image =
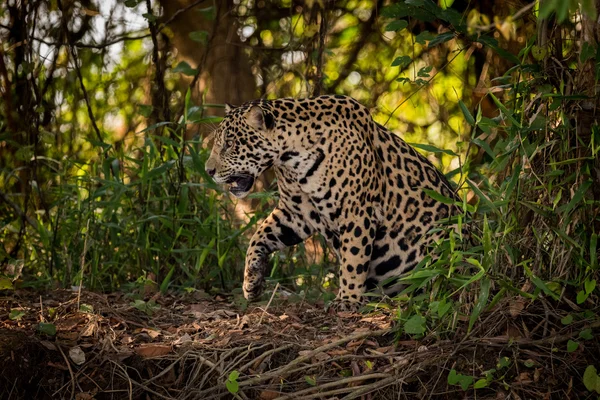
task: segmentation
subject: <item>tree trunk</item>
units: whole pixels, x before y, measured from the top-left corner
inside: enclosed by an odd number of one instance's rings
[[[227,103],[238,105],[256,98],[256,83],[249,60],[244,50],[244,45],[240,40],[237,30],[239,26],[234,4],[232,0],[220,1],[214,3],[207,1],[189,9],[184,9],[192,4],[194,0],[160,0],[164,13],[164,20],[174,19],[168,26],[173,31],[172,43],[178,52],[177,57],[179,61],[185,61],[195,68],[199,68],[201,72],[192,93],[194,99],[197,104],[222,104]],[[205,32],[207,44],[192,40],[189,35],[194,32]],[[192,77],[183,77],[182,82],[185,91],[192,81]],[[218,108],[210,111],[214,115],[223,115],[223,108]]]

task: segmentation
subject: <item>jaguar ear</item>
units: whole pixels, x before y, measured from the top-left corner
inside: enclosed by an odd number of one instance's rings
[[[228,103],[225,103],[224,106],[225,110],[225,114],[226,116],[230,114],[233,110],[236,107]]]
[[[274,120],[272,115],[268,112],[262,109],[258,105],[253,105],[247,112],[245,116],[248,124],[252,127],[258,130],[271,130],[274,126]]]

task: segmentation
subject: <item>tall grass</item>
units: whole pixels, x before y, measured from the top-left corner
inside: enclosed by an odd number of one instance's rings
[[[36,218],[23,227],[24,219],[14,210],[8,210],[2,229],[3,239],[20,249],[15,259],[23,264],[24,286],[47,286],[55,283],[67,287],[81,283],[91,290],[113,290],[144,277],[155,280],[163,291],[170,287],[207,289],[213,286],[227,289],[241,280],[245,247],[245,231],[255,225],[258,216],[253,216],[244,222],[230,217],[233,204],[204,172],[204,163],[209,153],[199,139],[184,142],[182,133],[187,123],[185,118],[180,124],[167,124],[166,135],[153,135],[157,126],[145,130],[146,136],[140,145],[128,152],[108,146],[97,159],[88,162],[66,159],[49,163],[43,175],[51,177],[47,184],[31,182],[37,189],[31,196],[42,196],[47,205],[33,214]],[[15,172],[3,167],[0,173],[7,188]],[[15,204],[28,201],[12,193]],[[42,200],[30,198],[31,203],[39,204]],[[26,234],[18,235],[22,228]]]
[[[430,326],[453,331],[458,319],[469,321],[469,331],[484,310],[490,310],[503,299],[516,297],[532,301],[540,298],[590,309],[596,306],[599,263],[598,234],[600,230],[600,202],[594,188],[600,165],[600,125],[598,120],[592,121],[582,135],[577,113],[583,101],[590,101],[586,95],[566,95],[558,79],[555,87],[548,84],[548,74],[526,63],[532,43],[521,54],[523,61],[498,80],[501,95],[488,94],[499,109],[497,118],[484,118],[477,104],[475,116],[464,106],[465,120],[471,124],[473,135],[471,142],[475,147],[461,171],[465,177],[461,191],[466,200],[453,203],[465,211],[454,223],[467,221],[472,234],[470,242],[453,232],[434,249],[439,257],[427,259],[402,279],[409,285],[400,298],[408,305],[399,309],[399,318],[404,324],[404,333],[424,334]],[[466,197],[469,192],[475,195],[468,205]]]

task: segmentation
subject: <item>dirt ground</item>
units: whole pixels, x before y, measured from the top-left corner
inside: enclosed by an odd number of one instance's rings
[[[326,312],[323,308],[304,303],[291,304],[283,300],[252,306],[243,311],[227,296],[206,297],[198,294],[155,296],[156,306],[144,308],[144,303],[136,304],[123,293],[101,294],[88,292],[78,293],[60,290],[48,292],[18,290],[0,292],[0,399],[229,399],[561,399],[598,398],[585,389],[582,378],[587,365],[600,364],[599,322],[579,315],[569,322],[568,312],[556,309],[543,299],[531,304],[519,298],[501,304],[484,314],[471,332],[467,335],[465,318],[457,318],[457,329],[450,333],[440,326],[418,340],[398,334],[397,313],[383,310],[366,314]]]

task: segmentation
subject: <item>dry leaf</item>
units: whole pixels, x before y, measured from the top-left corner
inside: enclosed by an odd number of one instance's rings
[[[249,327],[250,325],[250,320],[248,315],[244,315],[241,319],[239,326],[240,329],[244,329]]]
[[[507,336],[510,338],[521,338],[522,336],[521,331],[516,327],[512,325],[508,325],[507,328]]]
[[[150,338],[155,339],[162,334],[160,333],[162,332],[152,329],[146,328],[142,328],[142,330],[140,331],[147,333]]]
[[[49,350],[55,351],[57,350],[56,345],[48,341],[44,340],[43,340],[39,342],[41,343],[40,344],[44,346],[45,348]]]
[[[337,350],[333,350],[326,352],[331,356],[337,356],[350,354],[351,352],[347,350],[341,349]]]
[[[403,341],[398,341],[397,344],[398,346],[402,346],[409,347],[413,348],[419,345],[419,342],[418,342],[414,340],[405,340]]]
[[[214,343],[214,346],[217,347],[224,347],[228,345],[231,339],[231,336],[226,336],[226,337]]]
[[[321,352],[316,354],[315,354],[313,358],[318,362],[321,362],[330,359],[331,357],[330,355],[326,353]]]
[[[59,331],[70,331],[76,329],[80,325],[86,324],[88,322],[88,318],[87,314],[80,314],[68,318],[57,321],[55,325]]]
[[[515,298],[510,301],[509,306],[509,313],[513,319],[519,316],[525,307],[525,300],[522,298]]]
[[[173,344],[175,345],[179,345],[193,341],[189,334],[185,333],[185,334],[178,338]]]
[[[516,379],[516,381],[523,384],[532,382],[531,378],[528,372],[523,372],[519,374],[519,375]]]
[[[132,343],[134,339],[131,336],[127,334],[124,334],[120,339],[121,343],[126,344]]]
[[[380,354],[385,354],[395,350],[395,347],[393,346],[387,346],[383,347],[379,347],[375,349],[367,349],[368,351]]]
[[[380,315],[376,316],[363,317],[361,320],[361,321],[374,323],[374,322],[378,322],[387,320],[388,317],[385,315]]]
[[[143,357],[155,357],[165,355],[171,352],[171,345],[163,345],[151,344],[149,345],[142,345],[134,350],[137,354]]]
[[[92,323],[89,323],[81,330],[80,335],[82,337],[88,337],[93,335],[95,330],[96,330],[97,325],[95,323],[91,322]]]
[[[82,349],[78,346],[70,349],[69,350],[69,358],[77,365],[81,365],[85,363],[85,354]]]

